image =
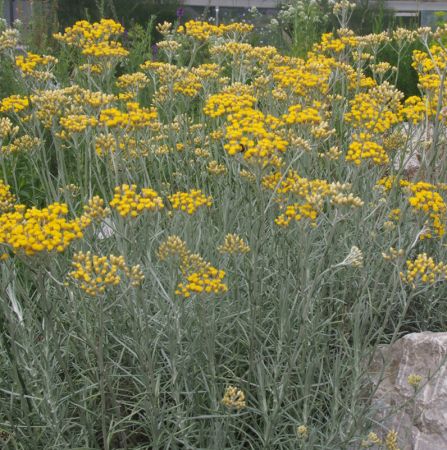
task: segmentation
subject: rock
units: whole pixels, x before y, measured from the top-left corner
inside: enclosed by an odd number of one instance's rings
[[[395,156],[393,163],[395,170],[403,169],[404,174],[410,178],[418,171],[421,165],[420,161],[423,148],[426,142],[430,141],[433,132],[431,124],[427,127],[423,125],[410,126],[408,122],[403,122],[399,128],[405,140],[405,148],[399,150]]]
[[[100,228],[95,234],[98,239],[103,240],[108,238],[115,234],[115,232],[113,228],[112,227],[113,223],[110,218],[106,218],[103,222],[101,222]]]
[[[373,403],[378,412],[378,421],[385,426],[384,436],[389,429],[398,431],[399,450],[447,450],[447,333],[422,332],[409,334],[389,346],[381,347],[376,354],[370,369],[373,380],[377,389],[374,395]],[[421,376],[422,380],[418,384],[416,375]]]

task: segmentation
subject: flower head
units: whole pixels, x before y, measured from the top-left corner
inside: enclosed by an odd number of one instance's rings
[[[363,267],[363,254],[361,250],[356,246],[352,246],[349,253],[346,258],[345,258],[341,264],[342,265],[354,267]]]
[[[222,401],[223,405],[230,409],[235,409],[239,410],[246,407],[246,401],[244,392],[236,387],[230,385],[225,391]]]

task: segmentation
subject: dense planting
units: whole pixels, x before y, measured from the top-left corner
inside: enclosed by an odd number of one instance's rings
[[[61,53],[52,56],[18,52],[19,34],[9,28],[0,33],[1,61],[13,62],[22,90],[0,100],[0,243],[1,249],[0,438],[5,449],[290,449],[397,448],[396,431],[382,429],[371,403],[368,363],[378,345],[391,342],[409,330],[445,330],[447,292],[445,115],[447,60],[445,28],[358,36],[345,27],[351,5],[345,1],[335,7],[343,28],[325,35],[303,59],[280,54],[275,47],[250,45],[251,26],[242,22],[218,26],[194,20],[176,28],[167,22],[157,26],[164,38],[154,56],[133,73],[124,72],[130,51],[120,39],[124,29],[115,21],[78,22],[57,36]],[[395,86],[398,69],[378,59],[382,47],[392,47],[399,54],[418,40],[426,50],[414,52],[413,65],[419,76],[420,96],[405,97]],[[57,78],[62,66],[70,72],[69,84]]]

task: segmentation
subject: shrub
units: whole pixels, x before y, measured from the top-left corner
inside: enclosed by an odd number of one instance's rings
[[[215,25],[194,20],[177,27],[165,22],[156,27],[163,39],[149,58],[145,37],[123,41],[124,26],[112,19],[76,23],[55,36],[61,50],[52,55],[16,54],[10,30],[0,33],[0,50],[24,88],[0,99],[0,157],[1,339],[0,437],[4,448],[137,448],[141,449],[226,448],[353,448],[378,431],[367,366],[378,345],[391,342],[410,330],[445,330],[446,265],[445,224],[446,215],[444,81],[445,74],[444,27],[432,35],[403,29],[361,37],[345,29],[324,35],[305,58],[284,56],[275,48],[248,44],[252,26],[245,23]],[[413,65],[418,74],[421,93],[407,98],[394,86],[395,71],[378,57],[389,42],[402,51],[417,42],[424,48],[413,53]],[[350,5],[343,1],[335,11],[346,18]]]

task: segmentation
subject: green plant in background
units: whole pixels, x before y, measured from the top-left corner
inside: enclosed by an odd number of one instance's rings
[[[127,70],[132,72],[138,70],[139,66],[147,60],[151,58],[152,54],[152,46],[154,37],[154,23],[156,19],[156,15],[152,15],[148,21],[145,27],[136,22],[130,29],[127,34],[128,43],[127,44],[130,50],[129,58],[126,64]]]
[[[440,27],[444,25],[446,21],[447,17],[447,12],[443,11],[437,11],[434,13],[435,21],[435,25],[438,27]]]
[[[156,15],[158,21],[170,20],[174,19],[178,2],[174,0],[159,1],[155,0],[137,0],[133,1],[125,0],[76,0],[75,2],[71,0],[58,0],[58,19],[62,28],[70,25],[77,20],[85,19],[87,14],[90,20],[97,20],[103,17],[107,17],[112,18],[121,23],[126,27],[131,27],[133,23],[138,23],[145,28],[152,15]]]
[[[176,17],[177,2],[172,0],[163,1],[149,0],[140,0],[130,2],[126,0],[80,0],[75,3],[70,0],[58,0],[58,20],[62,26],[67,26],[77,19],[97,20],[101,18],[112,18],[126,26],[125,45],[131,52],[126,62],[127,70],[137,70],[139,65],[151,57],[151,47],[157,37],[153,24],[155,19],[160,22],[171,21]]]
[[[290,0],[282,5],[280,10],[277,16],[277,20],[280,27],[289,37],[292,47],[292,51],[299,56],[304,56],[319,39],[321,35],[326,29],[329,22],[330,11],[328,3],[324,0]]]
[[[54,42],[52,37],[59,29],[58,15],[57,15],[59,0],[41,0],[32,2],[32,16],[26,29],[26,32],[24,38],[26,43],[30,50],[46,52],[53,46]]]
[[[379,33],[387,29],[387,25],[385,22],[386,17],[385,0],[379,0],[375,5],[374,11],[369,11],[373,18],[372,21],[372,33]],[[391,11],[391,17],[395,16]],[[368,2],[365,3],[368,5]]]
[[[349,24],[350,28],[356,33],[362,35],[373,33],[377,33],[391,29],[395,23],[395,14],[393,10],[385,7],[385,2],[381,0],[377,2],[371,2],[368,0],[362,0],[355,3],[356,7],[353,11]]]
[[[19,80],[16,75],[12,58],[7,52],[0,52],[0,99],[9,95],[15,92],[22,92],[21,85]],[[0,33],[4,32],[7,27],[6,20],[0,17]],[[19,30],[14,31],[17,33],[15,37],[17,47],[19,44]],[[3,11],[1,3],[0,5],[0,11]]]
[[[279,21],[274,17],[268,16],[255,7],[251,7],[247,13],[247,18],[249,22],[255,26],[255,30],[252,34],[249,42],[253,45],[272,45],[278,48],[290,49],[290,36],[285,34],[279,25]],[[286,40],[287,44],[283,41]]]
[[[405,97],[408,97],[419,94],[418,83],[418,77],[417,72],[411,67],[413,51],[422,49],[422,45],[418,42],[407,43],[400,50],[394,40],[382,49],[377,60],[388,62],[393,67],[397,68],[394,80],[400,91],[404,93]]]

